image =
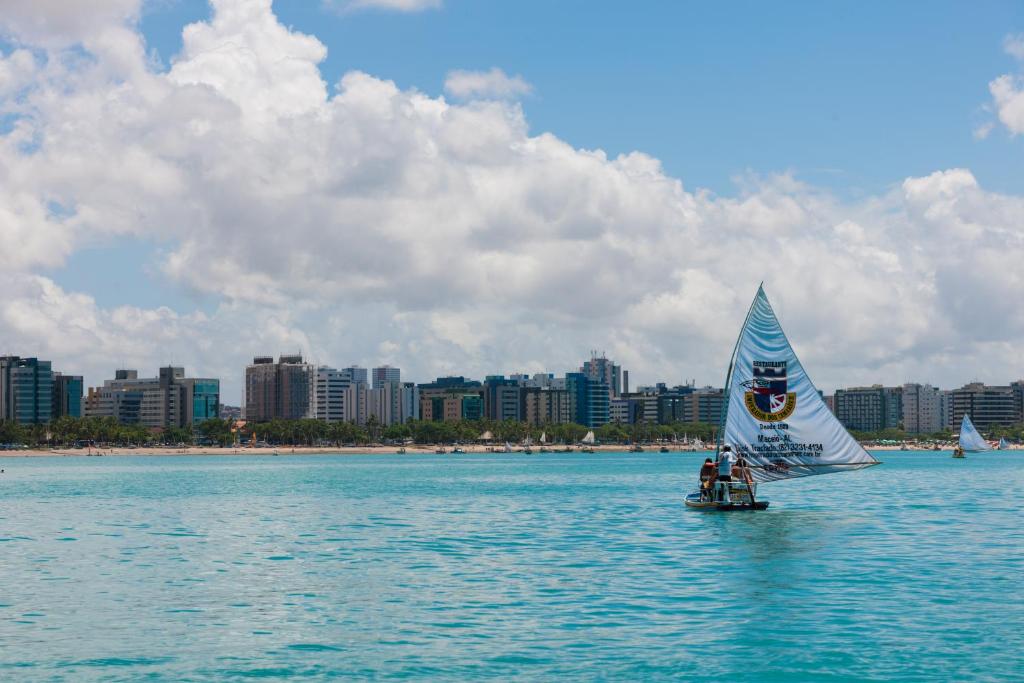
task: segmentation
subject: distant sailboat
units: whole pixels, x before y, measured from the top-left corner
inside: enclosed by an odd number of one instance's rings
[[[542,432],[542,433],[539,439],[539,443],[543,445],[547,443],[546,434],[546,432]]]
[[[991,447],[982,437],[975,427],[967,414],[965,414],[962,421],[959,438],[959,447],[963,453],[974,453],[990,451]]]
[[[593,445],[596,441],[595,433],[592,431],[588,431],[581,441],[581,443],[589,445]]]
[[[998,450],[1009,450],[1010,446],[1009,442],[1004,438],[1000,438],[998,445]]]
[[[686,497],[686,504],[691,507],[722,510],[745,509],[764,509],[769,503],[756,498],[756,483],[785,479],[858,470],[878,464],[877,460],[861,447],[830,411],[804,370],[783,331],[765,295],[763,288],[759,288],[740,333],[730,364],[726,382],[726,408],[719,434],[723,445],[728,444],[735,455],[745,461],[745,468],[734,468],[734,481],[717,483],[716,489],[699,489]]]

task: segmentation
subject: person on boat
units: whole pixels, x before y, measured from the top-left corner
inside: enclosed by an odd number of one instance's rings
[[[719,502],[728,503],[730,502],[728,485],[732,480],[732,470],[736,459],[729,444],[724,444],[718,457],[716,483]]]
[[[715,466],[711,458],[706,458],[701,468],[699,476],[701,497],[705,499],[712,489],[714,483],[716,472]]]

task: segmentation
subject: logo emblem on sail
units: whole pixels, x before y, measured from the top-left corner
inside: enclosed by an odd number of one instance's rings
[[[750,390],[745,392],[745,406],[754,418],[762,422],[779,422],[785,420],[791,416],[796,406],[796,393],[788,392],[787,361],[762,361],[754,360],[752,364],[753,376],[752,380],[741,384]]]

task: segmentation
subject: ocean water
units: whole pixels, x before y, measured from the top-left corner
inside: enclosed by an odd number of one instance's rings
[[[710,513],[684,509],[681,499],[694,482],[702,456],[674,453],[572,455],[0,458],[0,681],[181,681],[344,678],[460,680],[1004,681],[1024,678],[1024,453],[997,453],[952,460],[947,453],[880,453],[885,465],[860,472],[764,485],[759,493],[773,504],[768,512]]]

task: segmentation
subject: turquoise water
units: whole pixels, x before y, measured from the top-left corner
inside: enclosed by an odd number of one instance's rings
[[[205,680],[373,678],[544,680],[684,680],[793,681],[902,680],[908,681],[1021,680],[1024,645],[1024,453],[982,455],[954,461],[947,453],[883,453],[885,465],[856,473],[765,485],[760,492],[773,504],[767,513],[708,513],[683,509],[682,502],[702,455],[648,454],[443,456],[141,457],[0,459],[0,680]]]

